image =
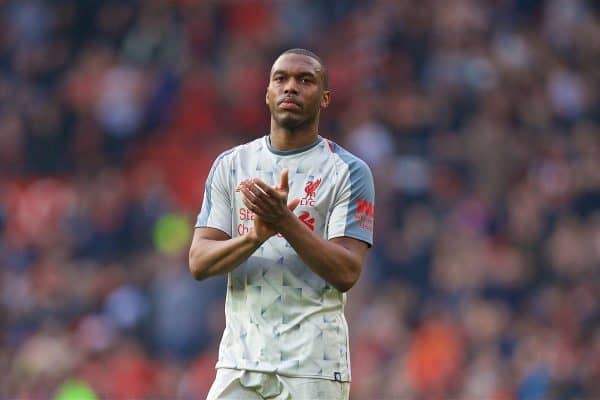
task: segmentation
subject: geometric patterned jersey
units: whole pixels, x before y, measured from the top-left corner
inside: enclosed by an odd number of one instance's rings
[[[281,375],[327,379],[346,382],[351,380],[347,324],[344,315],[345,295],[332,286],[306,266],[295,251],[281,235],[275,235],[268,240],[238,267],[229,273],[225,308],[226,325],[219,349],[219,356],[216,368],[226,368],[277,373]],[[253,213],[243,205],[241,192],[236,190],[240,182],[257,177],[272,186],[278,184],[282,168],[289,168],[289,198],[302,198],[294,213],[315,234],[326,239],[345,236],[358,239],[372,246],[374,209],[374,183],[370,169],[363,161],[331,141],[320,137],[311,145],[291,151],[279,151],[272,148],[267,135],[249,143],[238,146],[221,154],[214,163],[207,179],[203,204],[195,227],[210,227],[218,229],[233,237],[246,234],[253,226]]]

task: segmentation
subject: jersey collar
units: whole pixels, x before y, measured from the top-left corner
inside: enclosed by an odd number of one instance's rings
[[[298,154],[309,150],[316,146],[323,140],[321,136],[318,136],[316,140],[312,143],[307,145],[300,148],[289,150],[278,150],[273,148],[271,144],[270,137],[269,135],[265,135],[265,140],[268,150],[274,154],[282,156],[286,156]]]

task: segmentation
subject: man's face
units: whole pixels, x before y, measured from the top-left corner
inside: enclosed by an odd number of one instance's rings
[[[308,56],[290,53],[279,57],[272,66],[269,84],[267,88],[266,101],[274,120],[281,126],[290,130],[295,130],[311,123],[318,117],[321,107],[325,108],[329,104],[330,92],[324,89],[322,68],[318,61]]]

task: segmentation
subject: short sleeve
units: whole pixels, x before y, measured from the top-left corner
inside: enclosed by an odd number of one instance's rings
[[[364,241],[371,247],[373,243],[374,207],[375,196],[373,176],[368,166],[363,161],[352,156],[351,158],[343,159],[347,166],[346,172],[341,173],[338,194],[331,212],[328,225],[328,239],[339,237],[349,237]]]
[[[231,229],[232,221],[231,194],[228,177],[229,173],[225,156],[231,152],[225,152],[218,157],[212,166],[206,181],[203,203],[195,225],[196,228],[203,227],[209,227],[218,229],[226,233],[231,237],[232,233]]]

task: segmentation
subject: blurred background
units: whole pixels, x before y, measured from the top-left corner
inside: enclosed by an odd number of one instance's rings
[[[303,46],[320,54],[329,66],[333,101],[322,117],[320,133],[367,160],[375,175],[377,192],[375,245],[359,283],[349,292],[347,309],[353,364],[352,399],[599,399],[600,387],[600,2],[592,0],[376,0],[372,1],[282,0],[0,0],[0,372],[0,399],[201,399],[213,381],[217,347],[224,324],[224,278],[195,282],[186,268],[190,233],[201,204],[204,180],[218,152],[268,133],[269,115],[263,100],[270,66],[281,50]]]

